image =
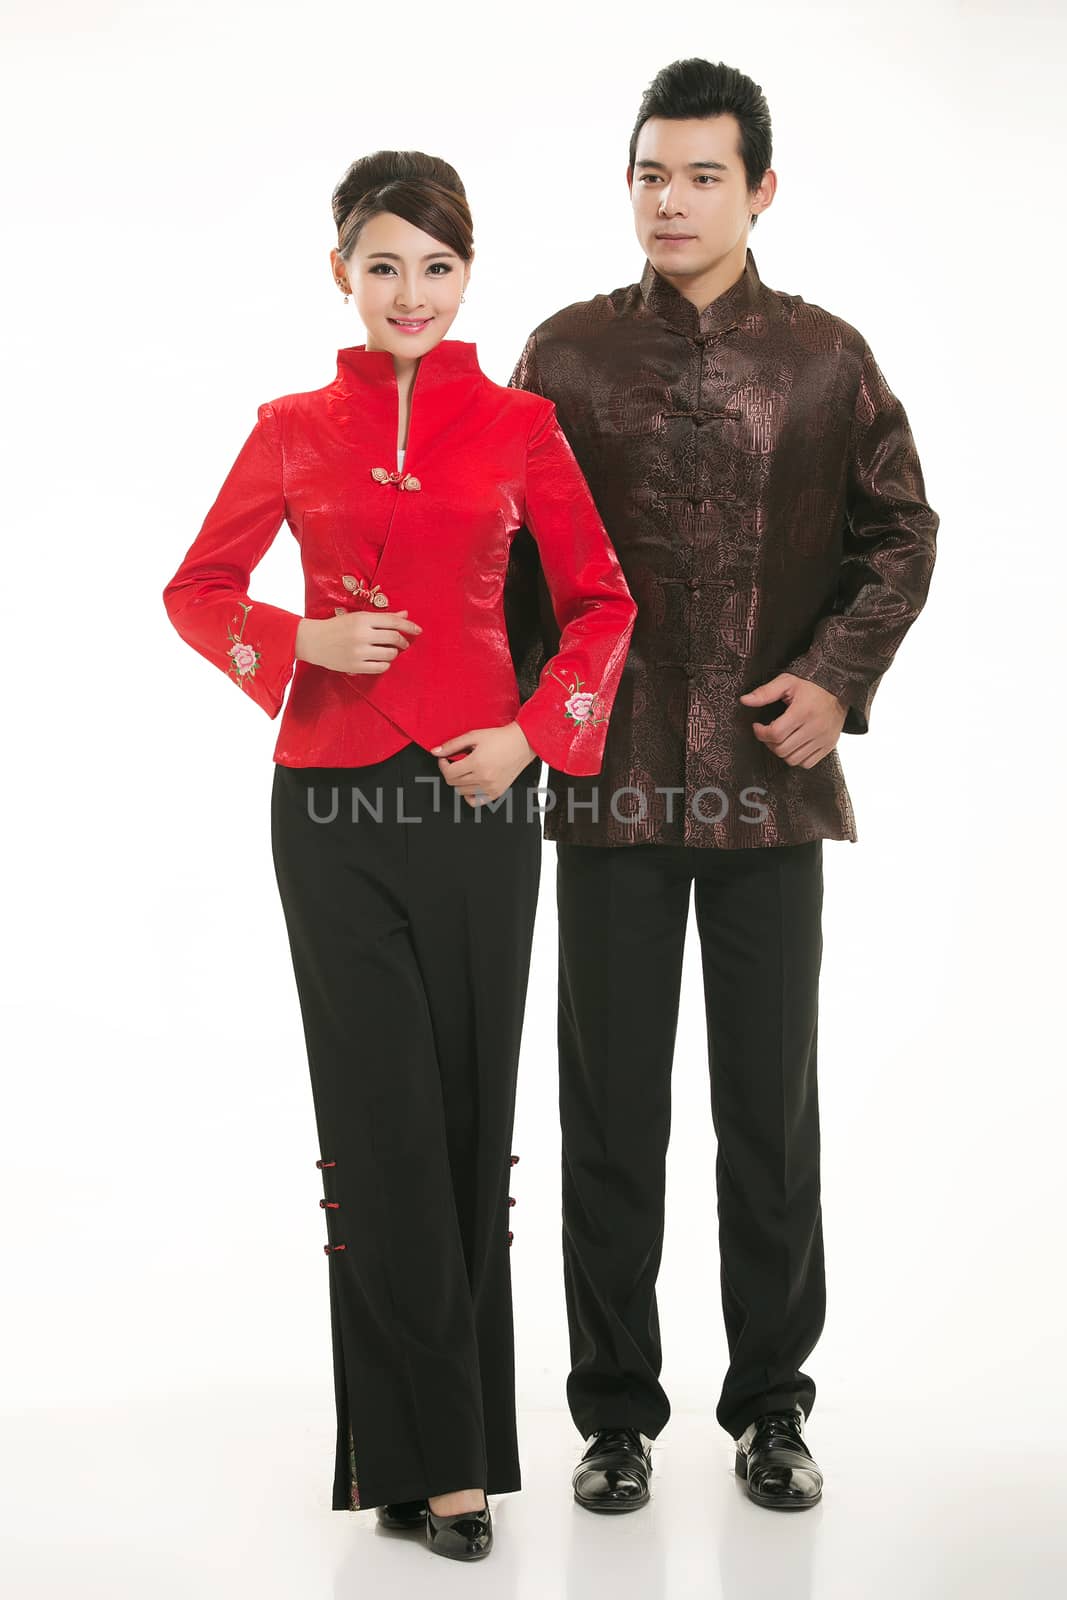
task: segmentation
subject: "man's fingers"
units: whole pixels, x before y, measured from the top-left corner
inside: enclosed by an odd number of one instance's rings
[[[814,767],[828,754],[831,747],[826,747],[816,746],[815,751],[800,762],[801,766],[807,769]]]
[[[763,729],[763,738],[778,747],[788,738],[802,729],[805,721],[804,713],[788,708],[770,723],[760,725]]]
[[[804,765],[806,757],[812,754],[819,746],[819,741],[815,739],[809,739],[790,749],[786,756],[787,761],[793,765]]]
[[[789,736],[777,742],[774,747],[776,753],[784,758],[791,757],[799,751],[816,741],[817,735],[809,728],[800,727]]]

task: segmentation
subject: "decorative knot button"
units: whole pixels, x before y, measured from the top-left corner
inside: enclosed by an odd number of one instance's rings
[[[420,479],[409,473],[402,474],[398,471],[390,472],[381,466],[370,469],[374,481],[384,484],[389,483],[394,484],[401,490],[417,491],[421,489]]]
[[[388,598],[377,584],[369,588],[362,580],[350,574],[342,574],[342,582],[347,590],[357,595],[368,599],[377,608],[382,609],[388,606]]]

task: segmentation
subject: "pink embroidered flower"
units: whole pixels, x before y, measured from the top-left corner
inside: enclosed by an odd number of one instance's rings
[[[258,659],[258,654],[249,644],[238,643],[233,645],[229,653],[237,672],[242,675],[255,669]]]
[[[243,613],[240,630],[236,635],[232,629],[232,624],[227,627],[227,636],[232,642],[231,648],[227,653],[230,659],[230,670],[238,684],[242,684],[246,677],[255,673],[261,658],[261,653],[242,638],[251,604],[238,603]]]
[[[583,722],[590,719],[596,697],[595,693],[587,692],[580,692],[571,695],[565,703],[567,714],[576,721]]]
[[[594,715],[597,709],[598,691],[582,690],[582,681],[575,673],[573,682],[569,684],[565,682],[549,667],[547,672],[568,691],[568,698],[564,704],[565,715],[569,719],[581,725],[593,725],[606,722],[608,718]]]

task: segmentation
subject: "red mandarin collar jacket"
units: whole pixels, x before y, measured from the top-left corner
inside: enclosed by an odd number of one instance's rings
[[[397,471],[399,397],[392,356],[360,345],[338,350],[336,379],[322,388],[265,402],[194,542],[162,594],[168,616],[180,635],[272,716],[277,716],[292,677],[273,760],[289,766],[360,766],[383,759],[412,741],[427,749],[474,728],[518,722],[538,756],[565,773],[593,776],[601,767],[608,723],[637,610],[584,478],[548,399],[491,382],[480,369],[474,343],[444,339],[421,358],[415,374],[403,471]],[[344,674],[294,659],[299,614],[249,597],[250,576],[285,521],[299,543],[306,590],[304,616],[323,619],[353,609],[403,610],[423,628],[382,674]],[[511,540],[521,525],[535,538],[560,633],[559,648],[545,664],[533,693],[521,706],[502,599]]]

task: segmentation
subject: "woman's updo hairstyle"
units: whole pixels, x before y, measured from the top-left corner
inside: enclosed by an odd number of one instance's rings
[[[338,234],[338,252],[347,265],[363,226],[374,216],[384,212],[394,213],[439,241],[466,262],[473,256],[473,225],[463,185],[456,170],[444,160],[418,151],[382,151],[354,160],[332,193],[332,211]]]

